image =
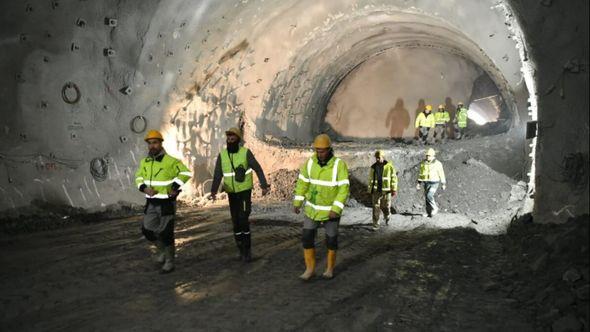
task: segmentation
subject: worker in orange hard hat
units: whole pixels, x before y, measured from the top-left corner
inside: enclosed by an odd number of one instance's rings
[[[148,145],[148,156],[142,159],[135,175],[135,183],[138,189],[146,195],[146,203],[142,225],[142,232],[147,239],[155,244],[157,249],[155,260],[162,265],[161,272],[168,273],[174,270],[175,247],[174,242],[174,222],[176,206],[176,199],[180,192],[180,187],[190,179],[192,174],[186,166],[179,160],[167,154],[162,145],[164,138],[158,130],[149,130],[144,139]]]
[[[294,213],[299,214],[303,206],[305,217],[302,234],[302,242],[304,250],[304,258],[306,269],[300,278],[307,281],[315,274],[315,236],[319,227],[324,227],[326,232],[326,244],[328,249],[326,270],[322,276],[327,279],[332,278],[336,261],[336,252],[338,248],[338,228],[343,209],[349,194],[349,187],[348,168],[344,161],[334,156],[330,138],[326,133],[316,136],[313,145],[315,152],[301,167],[294,194]]]
[[[242,131],[238,128],[229,128],[226,132],[226,147],[218,156],[215,167],[213,181],[211,189],[211,199],[215,200],[219,186],[223,178],[223,189],[228,195],[230,211],[233,226],[234,236],[240,255],[240,260],[247,262],[252,261],[251,246],[251,236],[249,222],[249,217],[251,210],[251,197],[253,186],[253,171],[255,172],[259,180],[263,195],[265,195],[270,191],[270,186],[267,182],[263,170],[251,151],[240,144],[243,139]]]
[[[435,120],[434,116],[432,113],[432,105],[426,105],[424,109],[416,118],[415,123],[415,127],[418,132],[418,137],[422,143],[426,143],[431,141],[434,134]]]

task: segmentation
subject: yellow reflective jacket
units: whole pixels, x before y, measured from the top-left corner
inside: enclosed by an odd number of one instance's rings
[[[434,116],[431,112],[427,115],[423,112],[422,112],[416,117],[415,124],[415,128],[423,127],[427,127],[430,128],[435,127],[435,120]]]
[[[419,182],[427,181],[430,182],[440,182],[445,185],[446,181],[442,163],[436,159],[431,162],[427,161],[428,160],[423,160],[420,165],[420,171],[418,179]]]
[[[382,192],[389,192],[391,191],[396,192],[398,188],[398,182],[397,173],[393,163],[388,161],[383,167],[382,182]],[[372,193],[378,191],[378,179],[375,178],[375,163],[370,168],[369,172],[368,185],[368,191]]]
[[[168,195],[176,183],[175,187],[180,187],[191,178],[191,173],[187,167],[179,160],[167,154],[155,158],[147,157],[141,160],[139,167],[135,175],[135,184],[139,190],[144,185],[152,188],[158,193],[152,196],[144,195],[150,199],[169,199]]]
[[[345,204],[349,194],[349,186],[348,169],[346,163],[337,157],[333,156],[324,167],[320,166],[315,153],[306,163],[302,165],[295,189],[294,206],[299,207],[305,204],[304,211],[306,216],[315,221],[325,221],[329,220],[329,214],[332,210],[341,216]]]
[[[447,124],[449,121],[450,123],[450,116],[449,112],[445,111],[438,111],[434,114],[435,116],[435,123],[438,125],[443,124]]]

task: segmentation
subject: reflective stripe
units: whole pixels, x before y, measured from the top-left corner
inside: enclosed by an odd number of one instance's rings
[[[348,179],[339,181],[330,181],[318,180],[310,179],[310,182],[313,184],[324,186],[333,187],[344,185],[350,183]]]
[[[179,172],[179,176],[180,175],[192,176],[192,173],[188,171],[182,171],[184,172]]]
[[[175,181],[173,180],[163,181],[159,181],[151,180],[153,181],[147,180],[145,182],[146,185],[151,186],[166,186],[171,184]]]
[[[302,175],[303,174],[299,174],[299,179],[300,179],[305,182],[308,183],[310,182],[310,180]]]
[[[344,208],[344,204],[338,201],[334,201],[333,205],[334,205],[342,209]]]
[[[347,179],[339,181],[337,183],[338,186],[346,184],[350,184],[349,180]]]
[[[305,199],[305,198],[304,196],[300,196],[296,195],[294,198],[294,200],[301,201]]]
[[[166,194],[157,194],[153,196],[150,196],[146,194],[145,196],[146,198],[165,199],[169,199],[169,196]]]
[[[337,176],[338,166],[340,159],[337,158],[335,161],[333,168],[332,181],[332,182],[336,182],[337,180]]]
[[[239,233],[235,233],[235,235],[241,235],[243,233],[241,232],[237,232]]]
[[[226,177],[233,177],[235,176],[235,172],[230,172],[232,173],[223,173],[223,176]],[[246,170],[245,174],[249,174],[252,173],[252,169],[250,168]]]
[[[331,211],[332,206],[321,206],[313,204],[307,201],[305,204],[307,206],[309,206],[316,210],[327,211]]]
[[[241,234],[245,235],[249,235],[251,233],[249,232],[244,232]]]
[[[172,181],[174,182],[181,186],[184,185],[184,182],[181,180],[177,178],[176,178]]]
[[[138,177],[134,180],[138,181],[136,180],[144,180],[144,178],[142,177]]]

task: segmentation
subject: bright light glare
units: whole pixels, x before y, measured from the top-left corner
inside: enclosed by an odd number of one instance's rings
[[[478,112],[480,111],[479,107],[478,107],[473,104],[471,104],[469,108],[468,114],[468,118],[472,120],[478,125],[483,125],[487,123],[488,121]]]

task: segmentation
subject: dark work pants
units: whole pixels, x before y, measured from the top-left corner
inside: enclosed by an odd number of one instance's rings
[[[248,250],[251,248],[251,238],[249,222],[249,216],[251,212],[251,189],[236,193],[228,193],[231,217],[233,225],[234,236],[236,242],[241,252],[243,249]]]

